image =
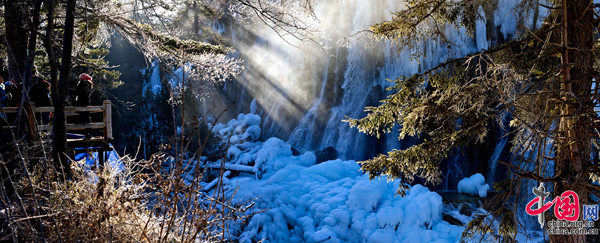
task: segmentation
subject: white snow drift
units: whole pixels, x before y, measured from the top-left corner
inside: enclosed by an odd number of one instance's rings
[[[482,174],[478,173],[471,176],[472,177],[463,178],[463,179],[459,181],[457,188],[459,193],[466,193],[475,195],[479,195],[481,197],[485,197],[487,196],[487,192],[490,188],[490,186],[489,185],[485,183],[485,178]]]

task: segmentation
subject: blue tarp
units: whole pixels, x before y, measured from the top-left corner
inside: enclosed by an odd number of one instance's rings
[[[110,168],[112,168],[114,172],[119,172],[123,170],[124,166],[119,156],[112,145],[113,144],[108,144],[114,150],[106,152],[106,160],[105,164]],[[74,159],[77,161],[85,159],[85,167],[90,168],[95,165],[96,168],[100,167],[98,163],[99,161],[99,155],[97,151],[92,153],[80,153],[75,155]],[[86,148],[81,148],[84,149]]]

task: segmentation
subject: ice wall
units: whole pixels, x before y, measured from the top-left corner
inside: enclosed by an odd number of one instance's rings
[[[449,40],[455,44],[451,49],[432,39],[418,46],[398,52],[399,47],[390,42],[367,40],[360,33],[376,23],[391,19],[391,13],[404,7],[401,1],[387,0],[316,0],[315,13],[318,20],[311,24],[323,31],[323,45],[327,51],[311,42],[302,42],[288,36],[282,37],[266,27],[231,26],[233,43],[241,58],[245,60],[246,69],[241,78],[226,86],[239,107],[247,107],[246,103],[256,98],[263,121],[263,138],[276,136],[290,141],[294,147],[302,151],[316,150],[331,146],[335,147],[344,159],[363,160],[395,148],[407,147],[415,141],[397,141],[397,133],[390,134],[379,140],[361,133],[341,121],[345,116],[356,118],[364,116],[363,107],[376,105],[390,93],[384,89],[392,84],[386,80],[410,75],[430,68],[451,58],[467,55],[512,38],[519,30],[519,26],[537,27],[543,18],[526,17],[513,10],[518,0],[498,0],[489,5],[478,7],[482,19],[477,22],[474,35],[467,34],[466,30],[447,26],[443,28]],[[494,167],[505,151],[507,137],[500,132],[489,140],[500,139],[498,143],[491,146],[490,159],[480,160]],[[459,168],[454,172],[458,178],[470,173],[462,173],[460,162],[465,158],[458,158],[450,161],[447,167]],[[417,51],[424,53],[424,58],[413,60],[410,55]],[[488,173],[487,178],[496,178]],[[484,169],[493,173],[490,167]],[[516,19],[521,19],[519,25]],[[543,12],[536,15],[543,16]]]

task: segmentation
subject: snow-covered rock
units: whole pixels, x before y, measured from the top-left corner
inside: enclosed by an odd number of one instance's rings
[[[237,119],[232,119],[226,124],[219,123],[213,126],[212,130],[215,135],[221,138],[224,144],[228,141],[232,147],[237,144],[241,144],[245,142],[251,142],[256,141],[260,138],[261,130],[260,125],[261,121],[261,117],[258,115],[249,113],[251,114],[239,114]]]
[[[475,174],[470,177],[465,178],[459,181],[457,188],[458,188],[459,193],[466,193],[475,195],[479,195],[481,197],[486,197],[487,195],[487,191],[488,191],[490,187],[489,185],[485,183],[485,178],[482,174],[478,173],[476,174]]]

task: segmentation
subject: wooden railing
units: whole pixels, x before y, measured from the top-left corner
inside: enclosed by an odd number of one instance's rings
[[[89,129],[95,129],[93,130],[102,129],[103,131],[103,137],[91,138],[91,140],[109,142],[113,140],[112,127],[112,106],[110,100],[105,100],[102,106],[93,106],[81,107],[69,106],[65,107],[65,113],[67,117],[72,116],[76,116],[83,112],[96,113],[103,113],[103,122],[79,123],[69,123],[68,117],[66,126],[67,132],[79,131]],[[31,107],[31,109],[25,109],[28,114],[30,127],[36,123],[35,115],[39,115],[41,113],[50,113],[54,112],[54,107]],[[52,131],[53,127],[51,120],[49,124],[39,124],[35,125],[35,131],[31,131],[29,132],[46,131]],[[18,113],[20,108],[14,107],[5,107],[0,109],[0,112],[8,114],[13,113]],[[14,129],[15,127],[7,126],[3,129]]]

